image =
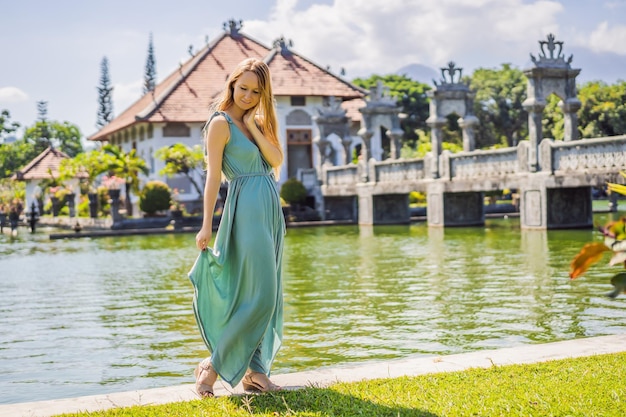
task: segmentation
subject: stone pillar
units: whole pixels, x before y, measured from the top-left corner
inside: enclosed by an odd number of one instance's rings
[[[442,150],[443,133],[442,129],[446,124],[446,119],[441,117],[442,118],[433,117],[432,114],[426,121],[427,125],[431,127],[431,147],[432,159],[430,177],[436,179],[440,177],[439,167],[439,163]]]
[[[592,208],[591,187],[550,188],[548,187],[552,178],[549,174],[538,173],[529,177],[520,188],[520,228],[525,229],[553,229],[576,228],[591,228],[593,224],[593,213]]]
[[[361,154],[359,158],[359,165],[360,177],[362,182],[367,182],[369,177],[368,172],[368,162],[370,157],[370,153],[371,139],[374,133],[364,128],[359,130],[358,134],[362,139],[362,143]]]
[[[475,150],[475,137],[474,126],[479,124],[478,118],[471,114],[458,119],[459,126],[462,128],[463,144],[463,149],[466,153]]]
[[[313,139],[313,140],[318,150],[320,157],[320,166],[324,166],[328,164],[330,165],[334,165],[330,160],[330,156],[333,152],[329,152],[329,148],[333,145],[324,137],[318,136]]]
[[[482,192],[452,192],[446,191],[444,183],[434,182],[427,187],[427,217],[428,225],[433,227],[462,226],[477,226],[484,225],[485,220],[484,209],[484,196]]]
[[[72,218],[76,216],[75,204],[75,200],[76,194],[74,193],[70,193],[65,196],[66,202],[68,206],[69,212],[69,217]]]
[[[345,137],[347,138],[342,138],[341,142],[344,150],[344,164],[347,165],[351,163],[352,163],[352,157],[351,150],[352,138],[350,137]]]
[[[120,222],[123,218],[119,212],[120,206],[120,191],[122,190],[116,189],[111,189],[107,191],[111,199],[110,202],[110,208],[113,224]]]
[[[403,131],[397,128],[395,129],[391,129],[386,132],[387,136],[389,136],[390,140],[391,159],[399,159],[401,154],[402,142]]]
[[[95,193],[88,193],[89,206],[90,218],[95,219],[98,217],[98,194],[94,192]]]
[[[545,102],[539,102],[530,98],[525,100],[523,104],[528,113],[528,126],[530,146],[528,152],[528,159],[529,157],[528,166],[530,172],[536,172],[540,170],[538,156],[538,147],[542,139],[542,122],[543,110],[545,107]]]
[[[358,225],[374,225],[374,199],[372,194],[373,188],[371,184],[357,184],[358,212]]]
[[[577,112],[581,107],[581,102],[575,97],[567,99],[566,101],[560,101],[559,106],[562,110],[564,114],[564,141],[578,140],[578,131],[577,127],[578,121]]]

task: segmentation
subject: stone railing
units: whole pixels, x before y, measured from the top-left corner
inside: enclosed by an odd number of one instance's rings
[[[353,185],[359,182],[359,174],[357,165],[346,165],[342,166],[323,167],[323,176],[322,176],[324,185],[332,187],[333,186],[340,186]]]
[[[528,141],[520,142],[517,147],[488,150],[478,150],[470,152],[462,152],[453,154],[448,151],[442,152],[440,175],[441,178],[460,180],[470,180],[488,178],[500,177],[527,171],[528,145]]]
[[[571,141],[555,141],[551,139],[543,139],[539,147],[539,156],[541,171],[545,172],[556,173],[591,171],[618,171],[626,169],[626,135]]]
[[[540,172],[555,174],[588,172],[603,174],[626,170],[626,135],[571,141],[555,141],[551,139],[544,139],[537,150]],[[439,178],[458,182],[510,178],[514,175],[529,174],[529,161],[530,145],[528,141],[521,141],[516,147],[488,150],[479,150],[453,154],[448,151],[442,152],[439,162]],[[428,180],[431,166],[434,160],[428,157],[417,159],[377,161],[371,159],[368,164],[367,176],[370,183],[391,184]],[[365,181],[363,167],[353,164],[338,167],[328,166],[323,169],[322,181],[325,186],[341,188],[350,187]]]
[[[373,172],[370,176],[370,181],[381,182],[396,182],[422,180],[426,177],[425,168],[426,170],[426,164],[425,159],[420,158],[418,159],[412,159],[402,160],[404,159],[385,161],[379,162],[371,161],[371,168]]]

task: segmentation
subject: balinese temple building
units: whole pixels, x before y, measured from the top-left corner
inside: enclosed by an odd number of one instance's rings
[[[14,173],[11,180],[24,181],[26,185],[25,211],[29,213],[35,203],[34,209],[38,214],[42,214],[42,207],[39,206],[42,190],[40,183],[45,180],[51,180],[59,177],[59,168],[63,160],[69,158],[66,154],[52,147],[49,147],[40,154],[20,170]],[[73,189],[78,187],[78,180],[74,179],[67,184],[68,188]]]
[[[285,159],[279,184],[291,177],[297,177],[299,170],[319,169],[324,158],[314,141],[320,134],[318,125],[315,121],[320,109],[329,106],[329,102],[339,103],[348,119],[349,135],[353,137],[352,149],[346,149],[339,137],[332,144],[333,165],[342,165],[354,148],[361,141],[357,133],[361,123],[361,113],[357,110],[365,106],[364,98],[369,92],[356,86],[289,49],[289,42],[282,38],[275,41],[272,47],[268,47],[241,32],[242,22],[231,21],[224,24],[224,32],[197,52],[187,61],[155,87],[152,92],[147,93],[89,139],[95,141],[101,141],[120,146],[125,151],[135,148],[138,155],[145,159],[150,170],[147,180],[159,179],[168,183],[171,188],[179,190],[181,201],[193,201],[200,198],[184,176],[169,178],[158,175],[165,163],[153,157],[156,150],[179,142],[190,147],[202,144],[201,131],[209,116],[209,107],[221,92],[228,76],[237,64],[246,58],[253,57],[264,60],[270,68],[280,130],[279,135],[284,148]]]

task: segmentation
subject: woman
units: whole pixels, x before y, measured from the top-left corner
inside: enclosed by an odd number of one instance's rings
[[[196,367],[196,390],[201,397],[213,397],[213,387],[218,375],[233,387],[242,381],[244,389],[266,392],[281,389],[269,380],[270,367],[281,344],[283,304],[281,263],[285,225],[278,192],[272,171],[278,169],[284,160],[279,138],[269,71],[265,63],[257,59],[247,59],[239,64],[227,80],[224,92],[214,107],[215,111],[205,126],[207,174],[204,195],[204,217],[202,227],[196,237],[196,245],[201,252],[189,275],[195,288],[194,311],[203,338],[212,355]],[[208,247],[212,234],[213,213],[223,173],[230,184],[213,248]]]

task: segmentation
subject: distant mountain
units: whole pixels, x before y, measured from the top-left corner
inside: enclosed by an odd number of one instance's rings
[[[409,64],[395,71],[395,74],[400,75],[404,75],[416,81],[426,84],[431,85],[433,84],[433,79],[437,80],[441,77],[440,73],[436,70],[430,67],[420,64]]]

